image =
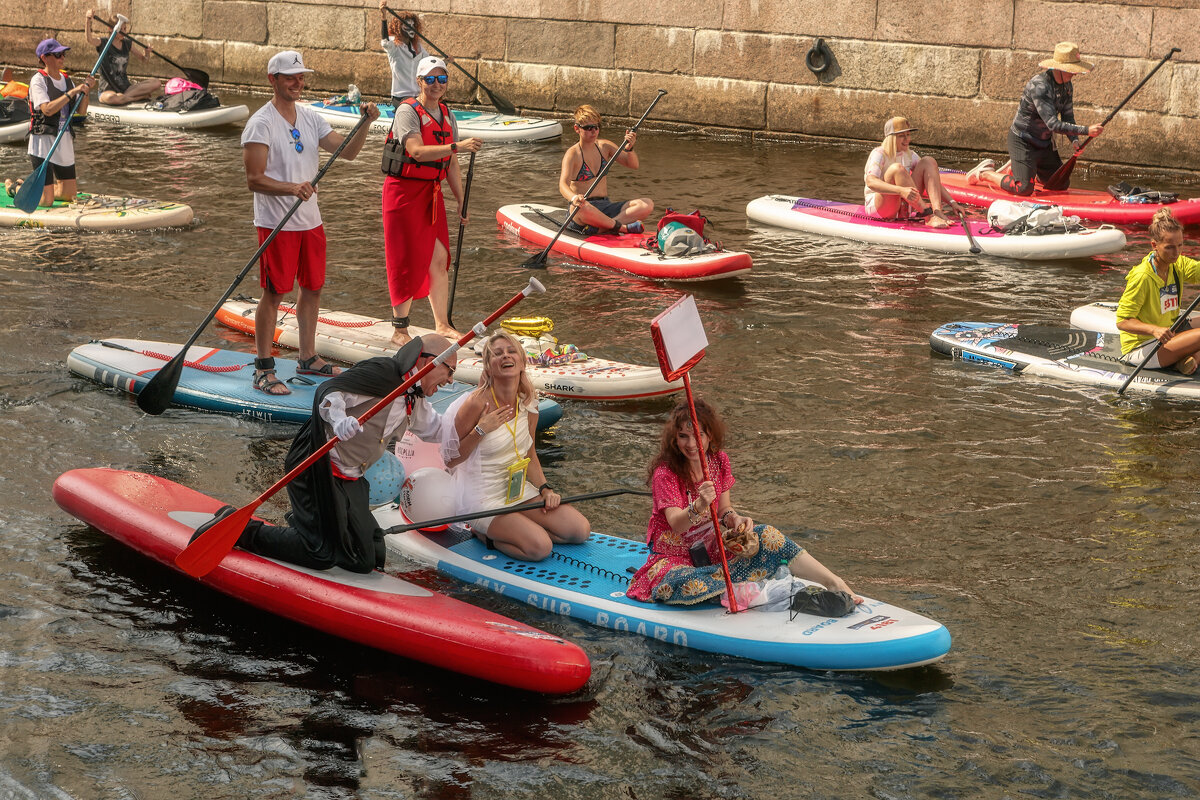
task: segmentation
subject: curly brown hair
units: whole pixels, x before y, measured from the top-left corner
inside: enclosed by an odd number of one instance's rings
[[[654,473],[659,466],[665,466],[682,479],[685,484],[691,484],[687,459],[678,448],[677,437],[681,430],[693,427],[689,407],[686,400],[676,405],[663,429],[660,441],[660,450],[650,462],[647,473],[647,485],[652,483]],[[697,398],[694,403],[697,419],[703,432],[708,436],[709,442],[706,454],[710,459],[723,449],[726,433],[726,426],[714,408],[704,400]]]
[[[411,27],[419,35],[423,32],[423,27],[418,14],[411,12],[401,13],[399,17],[391,17],[388,23],[388,34],[398,42],[408,44],[412,42],[404,31],[405,27]]]

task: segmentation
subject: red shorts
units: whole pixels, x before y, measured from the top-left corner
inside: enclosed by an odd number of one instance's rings
[[[323,225],[304,231],[280,231],[260,258],[260,286],[277,294],[285,294],[291,291],[297,281],[302,289],[317,291],[323,287],[326,265],[326,238]],[[271,229],[256,227],[260,246],[271,233]]]

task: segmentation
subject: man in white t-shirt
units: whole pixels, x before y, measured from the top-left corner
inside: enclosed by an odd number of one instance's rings
[[[297,102],[305,89],[305,74],[313,71],[305,67],[300,52],[283,51],[270,58],[267,77],[273,89],[273,98],[249,119],[242,134],[243,158],[249,188],[253,193],[254,220],[260,245],[282,221],[297,198],[302,201],[294,215],[285,224],[260,259],[260,284],[264,292],[256,310],[256,350],[254,387],[269,394],[290,394],[290,389],[275,377],[275,363],[271,356],[277,311],[282,298],[298,282],[300,287],[296,310],[299,333],[299,373],[330,376],[338,372],[315,353],[315,330],[326,267],[326,241],[314,186],[310,182],[319,170],[319,148],[334,152],[345,138],[332,130],[327,120]],[[352,161],[362,148],[370,125],[363,125],[344,149],[341,157]],[[374,121],[380,114],[374,102],[361,105],[363,113]]]

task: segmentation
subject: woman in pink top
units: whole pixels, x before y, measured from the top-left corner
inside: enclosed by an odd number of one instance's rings
[[[717,544],[708,508],[715,499],[733,582],[758,581],[772,577],[781,565],[787,565],[792,575],[824,585],[827,589],[846,592],[859,602],[846,583],[773,526],[755,523],[732,506],[730,491],[735,481],[727,455],[722,450],[726,426],[705,401],[697,400],[694,407],[702,430],[699,441],[694,437],[688,406],[682,402],[673,411],[664,429],[659,454],[651,461],[649,480],[653,495],[653,508],[646,538],[652,552],[645,565],[635,575],[626,594],[631,599],[690,605],[719,598],[726,590]],[[711,481],[704,481],[700,458],[701,450],[706,454]]]

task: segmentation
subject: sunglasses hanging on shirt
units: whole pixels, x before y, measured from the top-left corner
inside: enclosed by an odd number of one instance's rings
[[[294,142],[294,146],[297,153],[303,153],[304,147],[300,139],[300,133],[297,128],[293,127],[290,132],[292,138]]]

